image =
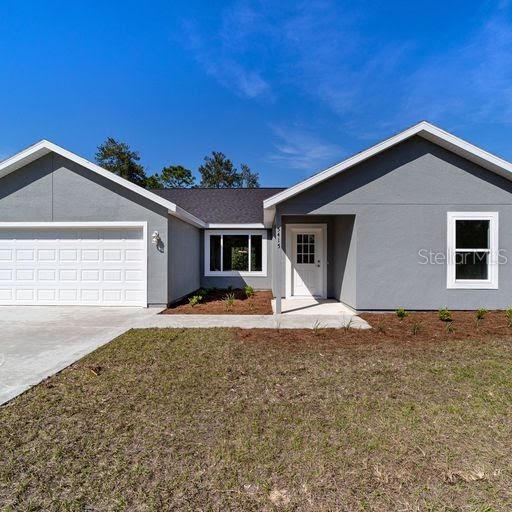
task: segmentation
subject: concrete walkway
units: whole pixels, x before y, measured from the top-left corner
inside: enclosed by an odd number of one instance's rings
[[[192,328],[231,327],[247,329],[266,328],[299,329],[328,328],[351,328],[366,329],[370,326],[363,320],[350,312],[344,312],[334,315],[293,314],[271,315],[159,315],[160,309],[97,307],[58,307],[19,306],[15,307],[0,307],[0,406],[45,378],[54,374],[131,328]]]
[[[281,304],[281,310],[282,314],[291,315],[308,315],[323,316],[328,315],[332,316],[345,315],[354,315],[354,311],[347,306],[337,300],[331,299],[299,298],[293,298],[291,299],[282,299]],[[275,299],[272,299],[272,308],[275,313]]]
[[[188,315],[157,315],[138,322],[134,327],[147,328],[192,328],[231,327],[247,329],[262,328],[301,329],[326,328],[351,328],[366,329],[370,328],[369,324],[359,317],[353,314],[329,315],[291,315],[287,314],[277,315]]]
[[[51,375],[56,373],[109,341],[125,332],[139,322],[157,316],[161,309],[100,307],[20,306],[12,307],[0,307],[0,404],[4,403]]]

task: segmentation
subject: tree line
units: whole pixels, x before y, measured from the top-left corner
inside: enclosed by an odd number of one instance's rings
[[[149,189],[174,188],[190,188],[194,187],[205,188],[259,188],[259,173],[251,171],[247,164],[242,163],[239,171],[235,166],[222,152],[215,151],[204,157],[204,162],[199,166],[198,171],[200,182],[196,184],[196,179],[191,170],[179,165],[170,165],[165,167],[159,172],[148,176],[146,170],[140,162],[140,156],[138,152],[131,149],[128,144],[109,137],[104,143],[98,146],[95,158],[98,165],[138,185]]]

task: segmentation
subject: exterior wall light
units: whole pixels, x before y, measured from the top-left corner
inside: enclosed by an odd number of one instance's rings
[[[158,231],[154,231],[152,234],[152,242],[154,245],[158,245],[161,240],[160,236]]]

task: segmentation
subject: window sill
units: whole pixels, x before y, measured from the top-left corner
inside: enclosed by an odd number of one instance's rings
[[[465,280],[460,280],[450,283],[447,287],[447,289],[498,289],[498,283],[489,281]]]

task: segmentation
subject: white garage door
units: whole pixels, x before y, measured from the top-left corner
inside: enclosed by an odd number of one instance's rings
[[[0,305],[94,305],[117,306],[147,306],[146,251],[145,233],[142,226],[82,227],[46,225],[42,227],[8,227],[5,222],[0,228]]]

